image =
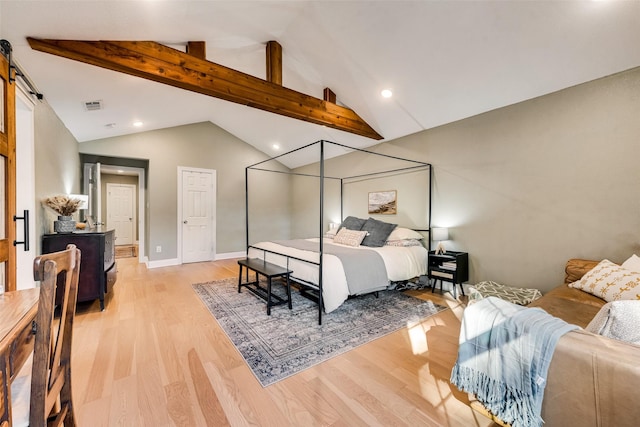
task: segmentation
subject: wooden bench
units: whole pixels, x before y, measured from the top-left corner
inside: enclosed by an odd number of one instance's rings
[[[271,314],[271,307],[287,303],[289,309],[292,309],[290,278],[291,270],[276,265],[256,258],[247,258],[238,260],[239,268],[238,293],[241,292],[242,287],[245,287],[251,292],[267,302],[267,315]],[[287,299],[284,299],[279,296],[272,293],[272,278],[284,277],[286,283]],[[266,289],[259,284],[259,275],[263,275],[267,281],[267,285]],[[256,277],[255,281],[249,281],[249,271],[253,271]],[[246,270],[246,282],[242,284],[242,278],[243,266]]]

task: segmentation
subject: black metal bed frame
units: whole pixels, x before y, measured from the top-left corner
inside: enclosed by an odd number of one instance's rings
[[[286,257],[287,261],[287,268],[289,268],[289,260],[292,259],[318,266],[319,272],[317,285],[293,276],[290,278],[303,286],[317,291],[316,301],[319,308],[319,314],[318,323],[322,324],[322,317],[323,303],[322,299],[323,281],[323,263],[324,245],[322,237],[325,229],[324,220],[324,179],[340,180],[340,212],[341,220],[344,220],[344,209],[343,198],[345,181],[360,178],[372,179],[377,176],[397,172],[402,172],[429,168],[428,220],[427,229],[414,229],[418,231],[425,232],[429,235],[427,249],[430,250],[431,242],[431,218],[433,171],[432,165],[428,163],[375,152],[325,140],[320,140],[304,146],[245,167],[245,232],[247,257],[250,247],[263,252],[266,261],[266,253],[271,253]],[[314,262],[253,246],[249,242],[249,170],[319,178],[320,185],[319,192],[320,201],[319,242],[319,262]],[[350,150],[415,164],[415,166],[404,167],[357,175],[340,177],[325,176],[324,168],[325,160],[325,144],[332,144]],[[309,148],[317,144],[320,144],[319,174],[308,174],[268,169],[263,168],[258,166],[302,150]]]

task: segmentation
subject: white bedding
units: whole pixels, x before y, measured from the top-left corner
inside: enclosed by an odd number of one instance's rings
[[[361,246],[353,249],[374,250],[379,253],[385,264],[389,281],[402,281],[426,274],[428,252],[423,246],[397,247],[393,246],[373,247],[365,247]],[[323,257],[323,301],[326,314],[333,311],[347,299],[349,294],[346,278],[342,264],[338,257],[325,253]],[[285,267],[287,266],[287,259],[283,254],[318,263],[319,253],[284,246],[273,242],[261,242],[253,245],[257,247],[278,253],[279,254],[266,253],[266,261]],[[316,284],[318,283],[318,266],[290,258],[288,268],[293,270],[292,277]],[[263,259],[264,252],[254,248],[249,248],[248,257]],[[344,246],[333,243],[333,239],[324,239],[324,245]],[[305,240],[318,242],[318,238]]]

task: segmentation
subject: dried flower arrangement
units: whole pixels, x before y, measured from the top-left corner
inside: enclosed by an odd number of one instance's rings
[[[62,216],[69,216],[76,212],[79,208],[83,200],[68,197],[63,195],[58,195],[56,196],[49,197],[43,200],[43,204],[56,212]]]

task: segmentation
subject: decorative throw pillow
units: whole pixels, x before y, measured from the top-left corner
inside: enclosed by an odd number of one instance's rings
[[[351,230],[361,230],[363,225],[365,224],[366,220],[351,216],[348,216],[348,217],[344,219],[341,225],[340,229],[345,228]]]
[[[385,246],[404,247],[418,246],[422,246],[422,244],[419,240],[415,239],[405,239],[401,240],[388,240],[385,242]]]
[[[631,271],[606,259],[584,275],[579,281],[569,284],[570,287],[580,289],[603,299],[609,302],[619,300],[640,300],[640,273]]]
[[[633,254],[632,256],[625,261],[622,265],[622,267],[635,272],[640,272],[640,259],[637,255]]]
[[[330,230],[326,231],[324,237],[327,238],[333,239],[336,235],[338,231],[338,228],[334,228],[332,229],[328,229]]]
[[[412,239],[419,240],[423,239],[424,236],[417,232],[413,230],[406,228],[397,226],[390,234],[387,239],[389,241],[395,241]]]
[[[365,237],[367,233],[366,231],[350,230],[346,228],[341,228],[337,234],[334,238],[333,242],[336,243],[355,247],[359,246]]]
[[[616,301],[605,304],[585,329],[590,332],[611,338],[640,345],[640,301],[626,300],[628,301]]]
[[[397,225],[377,220],[373,218],[368,218],[361,228],[369,233],[365,238],[362,243],[363,246],[374,247],[383,247],[388,237]]]

